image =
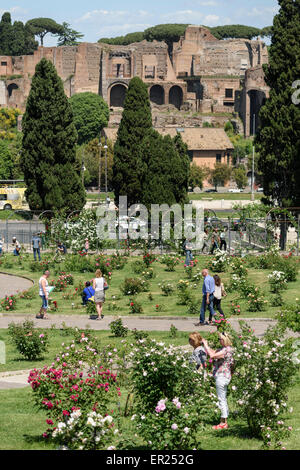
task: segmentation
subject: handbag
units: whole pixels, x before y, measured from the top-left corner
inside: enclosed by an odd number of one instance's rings
[[[224,288],[223,283],[222,285],[222,289],[221,293],[222,297],[227,297],[227,294]]]

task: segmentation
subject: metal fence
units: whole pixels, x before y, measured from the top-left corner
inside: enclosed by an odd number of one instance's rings
[[[222,248],[231,254],[247,252],[247,251],[262,252],[266,250],[269,246],[280,241],[280,228],[278,224],[273,224],[266,219],[247,219],[243,222],[237,218],[218,218],[214,217],[206,220],[204,225],[208,230],[207,246],[202,252],[206,254],[213,250],[212,242],[212,238],[214,234],[218,233],[218,246],[220,243],[220,235],[223,234],[223,239]],[[46,226],[41,217],[35,214],[27,213],[28,220],[13,220],[13,212],[11,217],[4,221],[0,221],[0,238],[4,239],[3,247],[10,252],[12,248],[12,238],[16,237],[21,244],[31,248],[32,238],[35,233],[46,233]],[[174,250],[174,248],[180,249],[182,241],[178,239],[175,243],[171,241],[153,240],[149,236],[149,240],[144,243],[144,247],[148,246],[149,249],[155,249],[163,254]],[[299,254],[299,218],[298,220],[298,226],[290,227],[287,233],[287,238],[288,246],[293,246],[298,256]],[[121,250],[125,248],[124,241],[117,237],[116,241],[103,245],[102,240],[98,240],[96,251]],[[42,248],[49,248],[45,242],[46,237],[42,237]],[[69,215],[65,220],[66,225],[73,222]],[[55,239],[55,234],[52,233],[50,239],[59,240],[59,235]],[[151,233],[150,225],[147,233]],[[290,221],[285,221],[288,227]],[[139,245],[142,249],[143,244]]]

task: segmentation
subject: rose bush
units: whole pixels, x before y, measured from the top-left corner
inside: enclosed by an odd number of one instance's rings
[[[45,332],[39,333],[34,327],[34,322],[26,320],[23,324],[10,323],[8,330],[10,337],[12,341],[15,345],[20,354],[26,359],[31,361],[42,357],[45,352],[47,351],[49,342],[48,338],[48,334]]]

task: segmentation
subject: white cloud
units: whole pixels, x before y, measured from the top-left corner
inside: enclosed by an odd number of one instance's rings
[[[126,23],[128,24],[114,25],[110,25],[102,26],[100,30],[98,30],[96,34],[98,38],[99,37],[122,36],[132,32],[143,31],[148,28],[152,26],[151,24],[132,24]]]
[[[218,4],[219,3],[214,0],[202,0],[201,2],[201,0],[195,3],[199,4],[198,5],[206,7],[211,6],[217,6]]]
[[[26,10],[23,8],[19,6],[14,6],[8,9],[0,9],[0,13],[1,17],[5,12],[8,12],[15,16],[12,19],[12,21],[14,21],[16,15],[18,18],[22,17],[28,13],[28,10]]]
[[[170,13],[162,15],[161,14],[161,18],[165,21],[177,23],[192,23],[194,24],[198,22],[202,22],[204,17],[203,13],[193,10],[180,10],[182,11],[177,11]]]
[[[206,26],[214,26],[218,24],[220,24],[220,17],[216,15],[207,15],[206,17],[205,15],[204,21],[203,21]]]
[[[144,10],[134,12],[118,10],[114,11],[115,10],[105,10],[99,9],[101,10],[93,10],[86,13],[80,18],[75,20],[76,23],[87,22],[87,21],[91,22],[108,21],[116,22],[123,21],[125,17],[127,19],[125,20],[131,24],[131,20],[138,18],[144,18],[153,16],[152,14]]]
[[[247,16],[254,17],[268,16],[272,15],[272,16],[276,15],[279,9],[279,7],[268,7],[260,8],[254,7],[249,11],[247,12]]]

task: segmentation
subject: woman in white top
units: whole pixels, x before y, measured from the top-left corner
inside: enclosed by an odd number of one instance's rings
[[[48,304],[48,299],[49,295],[48,290],[48,278],[50,274],[50,271],[46,271],[39,281],[39,294],[42,300],[42,306],[39,313],[36,317],[36,318],[41,319],[47,319],[46,312],[47,314]]]
[[[218,310],[220,314],[225,319],[225,315],[222,309],[221,305],[222,297],[226,296],[223,283],[221,282],[221,278],[217,275],[215,275],[214,278],[215,282],[214,301],[214,311]]]
[[[94,280],[93,281],[93,287],[95,291],[94,300],[95,298],[96,307],[98,315],[97,321],[98,320],[100,320],[104,318],[104,317],[103,313],[102,315],[103,305],[105,301],[105,290],[109,289],[108,288],[108,285],[105,280],[102,274],[101,270],[98,269],[96,272],[96,276]]]

